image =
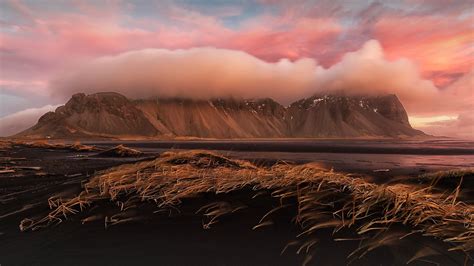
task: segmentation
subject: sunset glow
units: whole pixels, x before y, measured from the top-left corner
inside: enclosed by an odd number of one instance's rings
[[[474,0],[0,0],[0,265],[369,265],[474,265],[474,37]]]
[[[473,117],[473,58],[474,54],[473,5],[470,1],[323,1],[247,1],[237,5],[226,1],[100,1],[47,1],[7,0],[0,3],[0,118],[20,111],[63,103],[76,90],[89,91],[93,84],[75,82],[64,75],[72,76],[84,66],[106,57],[116,60],[126,53],[138,53],[145,49],[161,49],[177,54],[180,48],[185,55],[191,49],[208,49],[203,58],[211,57],[214,65],[227,65],[227,79],[217,82],[209,81],[213,74],[201,72],[199,80],[194,80],[187,65],[199,70],[205,61],[177,61],[176,69],[187,71],[188,82],[193,84],[191,96],[207,97],[227,95],[221,91],[233,90],[232,96],[273,96],[285,104],[294,98],[309,96],[315,91],[336,87],[350,91],[395,93],[400,97],[416,127],[421,125],[427,133],[433,132],[444,134],[440,124],[463,117]],[[147,85],[142,87],[152,88],[157,95],[175,95],[167,92],[176,88],[182,90],[176,95],[186,95],[186,91],[173,81],[159,80],[157,88]],[[474,125],[462,122],[461,137],[472,136]],[[274,76],[262,79],[251,75],[267,75],[276,68],[280,77]],[[266,89],[273,84],[279,84],[267,95],[252,92]],[[248,63],[255,67],[255,71],[239,72],[239,67],[249,67]],[[136,64],[155,73],[146,62]],[[219,59],[223,51],[231,57]],[[225,60],[231,60],[236,65],[228,65]],[[90,78],[81,76],[81,82],[85,82]],[[342,80],[342,85],[334,85],[336,80]],[[81,85],[92,85],[88,87],[75,88]],[[268,63],[264,71],[261,66]],[[446,121],[439,117],[450,117]],[[378,68],[380,63],[387,67]],[[286,64],[289,71],[283,69]],[[143,92],[142,88],[133,88]]]

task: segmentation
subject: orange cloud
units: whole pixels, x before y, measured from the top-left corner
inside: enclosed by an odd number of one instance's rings
[[[274,63],[264,61],[247,53],[234,50],[211,48],[195,48],[182,50],[148,49],[129,52],[115,56],[103,57],[61,74],[50,84],[55,93],[67,97],[76,92],[118,91],[132,98],[140,98],[153,96],[170,97],[210,98],[219,97],[256,98],[270,97],[285,104],[321,92],[343,91],[350,94],[375,94],[396,93],[411,112],[422,111],[424,107],[419,105],[420,100],[430,100],[438,95],[438,90],[430,81],[421,79],[415,66],[406,59],[391,61],[386,60],[382,49],[377,41],[371,40],[358,50],[344,55],[340,62],[328,68],[318,65],[315,60],[307,58],[292,62],[285,58]]]
[[[472,109],[472,72],[474,53],[474,25],[472,21],[472,4],[467,1],[412,1],[389,5],[382,2],[364,3],[354,2],[323,1],[317,5],[307,1],[285,2],[262,1],[265,10],[241,17],[244,7],[221,6],[211,12],[190,6],[181,6],[172,2],[150,3],[149,8],[153,15],[149,16],[131,12],[136,7],[132,3],[122,4],[118,1],[89,4],[83,1],[74,1],[56,9],[49,9],[37,4],[18,1],[5,2],[1,9],[5,15],[0,22],[0,89],[9,93],[45,95],[52,90],[60,94],[58,87],[50,88],[47,81],[65,69],[71,69],[99,57],[110,56],[118,63],[128,52],[149,49],[188,49],[199,47],[210,47],[210,61],[225,70],[218,70],[226,79],[213,83],[202,76],[197,84],[214,84],[210,95],[220,95],[219,90],[241,92],[242,96],[263,95],[263,84],[274,87],[276,97],[285,102],[315,90],[330,89],[341,89],[365,92],[390,91],[399,95],[410,113],[423,116],[438,115],[456,116]],[[223,52],[236,65],[234,69],[216,59]],[[377,45],[367,45],[361,51],[359,47],[372,38],[378,40],[384,48],[382,52]],[[222,16],[239,17],[238,23],[230,26],[223,21]],[[175,67],[176,73],[190,75],[197,70]],[[255,79],[243,74],[242,65],[257,73]],[[206,65],[201,59],[192,65],[198,68]],[[246,52],[235,57],[231,50]],[[213,74],[210,62],[205,69]],[[283,78],[273,81],[276,72]],[[74,89],[66,88],[63,95],[67,94]],[[140,56],[139,52],[130,52],[135,56]],[[168,77],[164,82],[172,85]],[[218,90],[217,85],[227,86]],[[300,82],[295,81],[296,77],[301,78]],[[85,88],[74,87],[79,91]],[[244,89],[236,85],[249,87]]]

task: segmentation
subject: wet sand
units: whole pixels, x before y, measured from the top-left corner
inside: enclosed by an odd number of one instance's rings
[[[474,167],[474,142],[458,140],[442,139],[440,140],[278,140],[246,140],[190,141],[128,141],[123,142],[109,141],[86,142],[100,147],[109,148],[118,144],[122,143],[129,147],[135,148],[152,155],[168,150],[205,149],[214,150],[233,158],[249,160],[257,164],[268,165],[273,164],[278,161],[286,161],[299,164],[312,162],[316,162],[327,168],[332,168],[337,171],[360,174],[372,177],[375,183],[384,183],[395,177],[402,176],[415,176],[427,172],[458,168]]]
[[[100,146],[111,146],[121,143],[130,147],[139,148],[146,150],[167,149],[200,149],[255,152],[280,152],[303,153],[319,153],[374,154],[401,154],[405,155],[409,154],[428,155],[474,155],[474,142],[470,141],[444,139],[436,140],[435,139],[429,140],[312,140],[302,139],[292,140],[284,139],[282,140],[262,139],[260,140],[202,140],[180,141],[86,141],[85,144],[92,144]]]

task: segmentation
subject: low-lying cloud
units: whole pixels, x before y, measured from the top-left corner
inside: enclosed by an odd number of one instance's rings
[[[179,50],[149,49],[127,52],[115,56],[101,57],[63,72],[50,82],[51,94],[65,101],[73,94],[78,92],[91,93],[109,91],[119,92],[131,98],[166,97],[181,97],[203,99],[220,97],[251,98],[261,98],[270,97],[284,104],[318,93],[342,92],[349,94],[381,94],[392,93],[398,96],[406,108],[409,114],[418,118],[441,116],[458,117],[460,118],[440,124],[422,125],[413,124],[432,134],[465,137],[471,135],[474,122],[466,115],[473,111],[474,96],[472,90],[474,79],[474,70],[466,74],[448,87],[440,90],[432,82],[421,77],[416,65],[407,59],[400,59],[392,61],[386,59],[382,48],[378,41],[372,40],[365,43],[359,50],[345,54],[338,63],[326,68],[318,64],[316,60],[308,58],[293,61],[282,59],[274,63],[264,61],[247,53],[240,51],[208,47]],[[51,105],[40,108],[33,108],[0,118],[0,136],[11,135],[32,126],[42,114],[57,107]],[[462,128],[464,132],[456,134],[456,128]]]
[[[431,81],[422,79],[419,75],[416,66],[406,59],[391,61],[386,60],[382,49],[378,41],[372,40],[364,44],[360,50],[345,54],[340,62],[328,68],[319,65],[316,60],[307,58],[293,61],[282,59],[275,63],[266,62],[245,52],[207,47],[182,50],[148,49],[123,53],[116,56],[102,57],[60,75],[51,82],[53,93],[66,98],[77,92],[91,93],[105,91],[113,91],[121,93],[131,98],[144,98],[153,96],[170,97],[204,98],[225,97],[250,98],[270,97],[284,104],[321,92],[343,91],[352,94],[372,94],[393,93],[399,96],[408,109],[417,110],[416,102],[422,98],[426,99],[436,97],[438,90]]]
[[[474,114],[471,112],[461,114],[454,119],[450,119],[438,121],[431,122],[423,125],[417,128],[422,130],[426,133],[431,134],[437,136],[446,136],[459,138],[464,139],[474,139]]]
[[[0,136],[9,136],[20,132],[27,129],[35,124],[42,115],[48,112],[56,109],[60,105],[48,105],[38,108],[32,108],[23,110],[0,118]]]

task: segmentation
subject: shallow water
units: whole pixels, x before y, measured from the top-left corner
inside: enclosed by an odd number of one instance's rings
[[[385,177],[403,175],[414,175],[429,171],[457,168],[474,167],[474,142],[470,141],[447,139],[440,140],[229,140],[185,141],[111,141],[87,142],[99,146],[113,146],[120,143],[150,153],[159,153],[172,149],[201,149],[216,150],[230,157],[251,160],[261,163],[270,163],[278,161],[288,161],[298,163],[316,162],[328,168],[334,168],[335,170],[367,174]]]
[[[124,144],[128,146],[147,149],[203,149],[222,150],[245,151],[269,151],[292,152],[316,152],[339,153],[357,153],[380,154],[419,154],[432,155],[436,154],[445,155],[474,155],[474,141],[454,140],[450,139],[434,140],[312,140],[302,139],[290,140],[286,139],[282,140],[278,139],[274,140],[267,139],[263,140],[213,140],[179,141],[98,141],[84,142],[87,144],[93,144],[101,146],[110,146],[120,144]]]

